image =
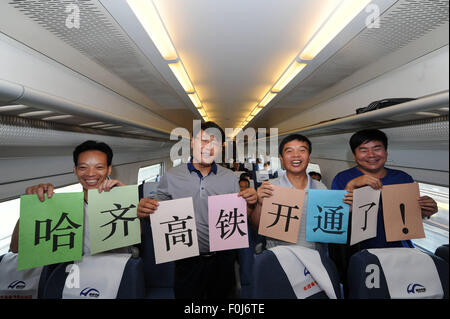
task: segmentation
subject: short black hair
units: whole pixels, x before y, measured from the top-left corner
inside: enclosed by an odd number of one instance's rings
[[[242,173],[240,175],[240,180],[244,179],[247,180],[249,180],[245,177],[251,178],[250,174],[246,172]]]
[[[285,145],[286,144],[292,141],[297,140],[302,142],[306,142],[308,145],[308,150],[310,155],[312,151],[312,146],[310,140],[306,137],[300,134],[292,134],[287,136],[281,141],[281,142],[279,146],[279,155],[282,156],[283,149]]]
[[[388,145],[388,141],[387,137],[385,133],[377,129],[368,129],[364,130],[361,130],[353,134],[350,139],[349,144],[351,148],[353,154],[355,154],[355,149],[361,145],[372,141],[379,141],[383,143],[385,150],[387,150]]]
[[[73,154],[73,158],[75,166],[79,165],[78,164],[78,158],[81,153],[86,151],[95,150],[100,151],[106,154],[107,156],[107,166],[111,166],[112,163],[113,153],[112,149],[105,143],[91,140],[88,140],[79,145],[74,149]]]
[[[202,131],[206,131],[209,128],[215,128],[219,130],[221,135],[222,143],[225,142],[225,134],[223,130],[219,125],[212,121],[207,121],[209,122],[202,122],[201,125],[201,129]]]

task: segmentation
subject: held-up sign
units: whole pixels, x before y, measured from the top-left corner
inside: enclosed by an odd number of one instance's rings
[[[138,195],[138,185],[128,185],[130,186],[115,187],[108,192],[104,191],[99,194],[98,189],[92,189],[88,191],[88,197],[89,201],[88,208],[88,217],[91,255],[101,252],[113,249],[141,243],[140,222],[137,217]]]
[[[345,190],[324,190],[310,189],[308,192],[307,220],[306,229],[306,240],[310,242],[341,243],[346,243],[348,231],[349,205],[343,202],[343,199],[346,192]]]
[[[305,191],[296,189],[273,185],[273,195],[269,198],[264,198],[262,207],[258,234],[281,240],[292,243],[297,243],[304,200],[305,195]]]
[[[402,184],[383,186],[382,191],[383,215],[386,233],[386,241],[388,242],[420,238],[424,238],[425,236],[422,220],[421,211],[418,201],[420,195],[418,183],[409,183],[407,184]]]
[[[159,205],[155,213],[150,214],[150,219],[153,238],[156,264],[167,262],[199,255],[198,239],[192,197],[159,202]]]
[[[47,198],[42,203],[35,194],[21,196],[20,203],[19,240],[18,263],[18,270],[26,269],[63,262],[78,260],[82,259],[83,225],[83,210],[84,194],[81,192],[77,193],[64,193],[54,194],[51,198]]]
[[[208,197],[208,212],[209,234],[209,239],[210,251],[215,251],[231,249],[245,248],[249,247],[247,219],[247,205],[245,200],[237,194],[230,194],[211,196]]]

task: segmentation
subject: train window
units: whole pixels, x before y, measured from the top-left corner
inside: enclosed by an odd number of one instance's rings
[[[445,187],[423,183],[419,183],[421,197],[426,195],[431,197],[438,203],[438,212],[429,219],[424,219],[424,227],[426,238],[413,240],[414,244],[419,248],[434,253],[439,246],[449,243],[449,191],[448,187]]]
[[[3,202],[0,203],[0,211],[2,216],[2,220],[0,224],[0,255],[8,252],[10,244],[12,232],[19,217],[20,213],[20,198],[15,199]],[[58,188],[55,189],[55,193],[68,192],[82,192],[82,185],[78,183]]]
[[[143,182],[154,182],[159,181],[159,179],[162,173],[162,163],[158,163],[150,166],[140,168],[138,174],[138,184],[140,184]]]
[[[0,255],[2,255],[7,252],[8,252],[12,233],[14,229],[16,223],[19,217],[20,207],[20,200],[19,198],[0,203],[0,210],[2,218],[0,225]]]

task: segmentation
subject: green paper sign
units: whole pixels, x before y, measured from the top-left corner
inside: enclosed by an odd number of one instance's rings
[[[18,265],[18,270],[22,270],[52,264],[77,260],[82,259],[83,227],[84,214],[83,209],[84,194],[81,192],[77,193],[64,193],[54,194],[51,199],[47,198],[44,202],[40,202],[36,194],[21,196],[20,205],[19,238]]]
[[[128,185],[130,186],[115,187],[108,192],[99,193],[97,189],[88,190],[88,217],[91,255],[101,252],[117,248],[133,245],[141,242],[140,222],[137,217],[138,195],[138,185]]]

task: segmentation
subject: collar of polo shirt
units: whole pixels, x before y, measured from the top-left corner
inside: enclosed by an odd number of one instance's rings
[[[187,164],[187,167],[190,173],[192,173],[194,170],[200,178],[204,178],[203,177],[200,171],[194,167],[193,162],[192,156],[190,160]],[[208,175],[212,173],[211,172],[217,175],[217,165],[214,161],[211,165],[211,169]]]

